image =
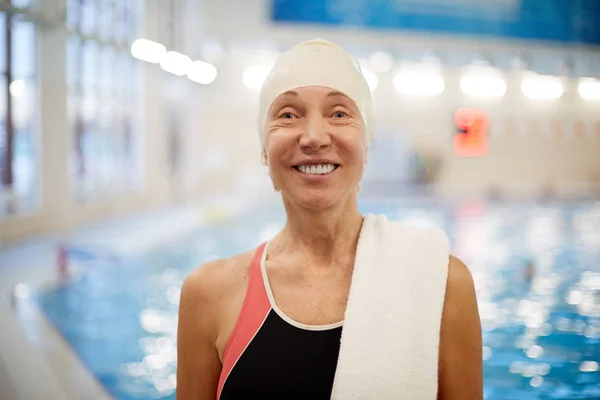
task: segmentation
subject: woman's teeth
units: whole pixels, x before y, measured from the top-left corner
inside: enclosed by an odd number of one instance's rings
[[[302,173],[315,175],[322,174],[326,174],[330,173],[337,168],[337,166],[333,164],[323,164],[321,165],[301,165],[297,167]]]

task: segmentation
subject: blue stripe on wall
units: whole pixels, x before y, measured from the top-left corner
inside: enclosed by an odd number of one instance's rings
[[[283,23],[316,24],[339,26],[351,26],[368,28],[430,32],[512,39],[534,39],[600,45],[600,0],[507,0],[503,1],[469,0],[271,0],[271,17],[274,22]]]

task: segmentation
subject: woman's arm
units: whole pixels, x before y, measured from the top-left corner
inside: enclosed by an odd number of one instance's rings
[[[221,370],[221,366],[215,346],[216,330],[214,307],[215,299],[215,288],[212,272],[217,265],[207,265],[199,268],[186,278],[182,287],[179,308],[177,340],[177,381],[176,400],[216,400],[218,382]],[[219,264],[218,260],[209,264]]]
[[[474,285],[470,271],[462,261],[454,257],[450,257],[447,285],[441,325],[439,356],[438,400],[483,400],[482,351],[482,336],[480,320]]]

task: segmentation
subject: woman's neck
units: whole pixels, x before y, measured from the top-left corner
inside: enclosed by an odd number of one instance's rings
[[[350,254],[354,254],[363,220],[363,216],[359,212],[356,197],[351,197],[338,205],[324,210],[308,210],[295,205],[285,204],[287,213],[287,220],[286,225],[280,234],[275,239],[277,250],[292,253],[300,252],[311,258],[318,265],[330,265],[337,260],[346,258]]]

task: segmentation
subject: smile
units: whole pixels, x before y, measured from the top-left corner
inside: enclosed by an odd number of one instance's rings
[[[314,164],[310,165],[304,165],[294,166],[295,169],[304,174],[311,175],[324,175],[329,174],[339,167],[339,164]]]

